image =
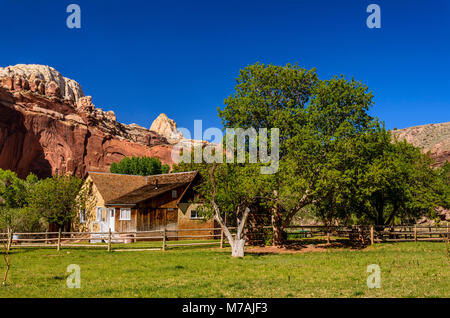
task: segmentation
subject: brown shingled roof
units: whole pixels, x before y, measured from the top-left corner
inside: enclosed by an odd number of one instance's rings
[[[147,184],[145,176],[128,175],[108,173],[96,172],[87,172],[92,179],[95,185],[105,201],[106,202],[113,199],[117,198],[135,190]]]
[[[166,174],[148,176],[146,185],[115,199],[106,201],[106,204],[110,205],[135,204],[149,199],[176,188],[183,185],[187,185],[192,182],[199,172],[195,171],[192,171],[190,172],[185,172]]]
[[[187,185],[189,183],[175,183],[177,184],[172,184],[155,187],[155,185],[151,184],[144,186],[125,195],[115,199],[106,202],[107,205],[134,205],[140,202],[145,201],[149,199],[176,188],[183,185]]]
[[[124,175],[118,174],[88,172],[105,201],[107,205],[116,204],[135,204],[176,188],[184,184],[189,184],[198,175],[198,171],[185,172],[145,176]],[[156,190],[156,183],[158,186]]]

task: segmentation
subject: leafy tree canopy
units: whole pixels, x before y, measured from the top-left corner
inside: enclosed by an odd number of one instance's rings
[[[41,216],[45,218],[48,223],[56,223],[60,228],[69,223],[83,205],[86,197],[80,192],[82,186],[83,180],[72,176],[57,176],[41,180],[34,186],[34,190],[30,192],[29,201],[29,206]]]
[[[273,213],[272,224],[274,228],[274,244],[281,245],[282,229],[289,225],[293,217],[303,208],[321,199],[318,195],[321,178],[329,174],[329,170],[332,166],[333,158],[339,150],[337,146],[340,140],[352,138],[362,132],[373,129],[375,120],[368,113],[369,108],[373,105],[372,94],[365,85],[352,79],[348,80],[343,77],[335,77],[329,80],[319,80],[314,69],[308,70],[289,64],[285,66],[266,65],[258,63],[247,67],[240,72],[234,94],[226,99],[224,110],[219,109],[219,116],[226,128],[280,128],[280,167],[277,174],[267,176],[269,194],[265,193],[267,202],[273,204]]]
[[[9,228],[13,230],[17,228],[24,230],[30,229],[29,224],[36,224],[38,218],[32,215],[27,209],[30,192],[38,181],[37,175],[31,174],[29,175],[26,180],[20,179],[15,172],[0,169],[0,228],[3,230]],[[31,225],[32,228],[36,228],[32,225]]]
[[[130,158],[128,157],[123,158],[119,163],[113,163],[110,167],[110,172],[113,173],[126,174],[147,176],[149,175],[169,173],[170,167],[167,165],[163,165],[158,158],[144,157],[134,157],[134,156]]]
[[[418,148],[404,141],[393,140],[391,134],[382,127],[378,127],[376,130],[360,134],[358,137],[346,140],[339,144],[339,156],[334,156],[332,165],[322,180],[319,194],[325,199],[316,204],[319,215],[330,220],[339,218],[343,220],[352,218],[359,223],[382,225],[388,225],[396,223],[413,223],[418,218],[424,215],[431,215],[433,211],[441,202],[442,195],[445,190],[439,176],[439,172],[431,168],[432,160]]]

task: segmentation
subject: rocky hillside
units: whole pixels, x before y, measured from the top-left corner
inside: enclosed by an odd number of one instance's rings
[[[22,178],[32,171],[42,178],[56,173],[63,174],[67,173],[85,177],[87,171],[108,171],[111,163],[120,161],[124,156],[152,156],[160,158],[163,163],[171,164],[171,153],[173,145],[179,142],[204,145],[206,141],[186,139],[177,129],[176,123],[163,113],[156,119],[149,130],[136,124],[126,125],[117,121],[114,112],[94,107],[91,96],[85,96],[80,85],[75,81],[65,77],[51,67],[40,65],[21,65],[0,68],[0,168],[15,170]],[[436,160],[437,165],[442,165],[446,160],[450,160],[450,122],[413,127],[394,131],[394,135],[401,139],[405,139],[431,153]]]
[[[392,131],[393,135],[399,139],[407,141],[418,147],[422,148],[425,153],[429,151],[431,155],[435,160],[437,166],[443,165],[446,161],[450,161],[450,121],[445,123],[433,124],[411,127]]]
[[[63,76],[53,68],[41,65],[16,65],[0,69],[0,168],[13,170],[23,177],[32,171],[41,177],[49,176],[56,173],[62,174],[66,173],[84,176],[89,171],[108,171],[110,163],[119,161],[125,156],[154,156],[160,158],[163,163],[171,163],[171,151],[172,147],[166,138],[157,133],[134,124],[126,125],[117,121],[114,112],[94,107],[91,97],[84,95],[80,85],[76,82]]]

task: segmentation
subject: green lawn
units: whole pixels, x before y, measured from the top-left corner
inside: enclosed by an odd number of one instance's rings
[[[59,253],[53,249],[16,249],[11,256],[12,265],[8,286],[0,288],[0,297],[450,297],[450,260],[445,243],[422,243],[411,243],[381,244],[361,250],[329,250],[325,252],[316,252],[293,254],[249,254],[243,259],[231,259],[228,249],[210,248],[175,248],[165,251],[113,252],[109,253],[104,250],[64,249]],[[66,288],[66,269],[69,264],[78,264],[81,268],[81,289]],[[365,268],[370,264],[378,264],[381,268],[381,289],[368,289],[366,283],[368,275]]]

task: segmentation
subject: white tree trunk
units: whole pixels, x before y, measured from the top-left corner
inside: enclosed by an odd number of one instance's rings
[[[232,257],[244,257],[244,250],[246,241],[244,232],[246,221],[250,210],[247,206],[240,220],[238,218],[238,223],[237,232],[233,239],[233,236],[224,222],[220,214],[220,210],[213,200],[212,204],[215,210],[215,218],[223,229],[224,233],[228,240],[232,248]]]
[[[244,257],[244,252],[245,240],[243,239],[236,239],[231,243],[232,251],[232,257]]]

